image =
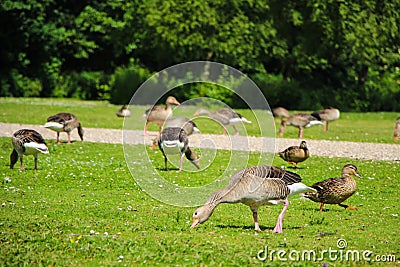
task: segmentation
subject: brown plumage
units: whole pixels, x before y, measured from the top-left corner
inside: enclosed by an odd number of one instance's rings
[[[159,129],[158,136],[160,133],[163,125],[168,118],[172,116],[172,105],[177,105],[181,104],[176,100],[176,98],[172,96],[169,96],[166,100],[165,106],[157,105],[156,105],[149,109],[145,111],[144,117],[146,118],[146,122],[144,130],[144,135],[147,136],[148,134],[147,130],[148,128],[148,124],[150,123],[154,123],[158,125],[159,125]]]
[[[200,170],[200,165],[198,156],[189,148],[189,141],[186,133],[182,128],[178,127],[167,127],[162,131],[160,136],[158,139],[158,145],[163,154],[164,158],[165,166],[165,170],[168,170],[167,164],[168,158],[167,160],[167,155],[176,154],[180,154],[180,164],[179,171],[183,170],[182,169],[182,164],[184,154],[188,160]]]
[[[272,110],[272,112],[274,117],[276,118],[280,118],[281,120],[285,120],[290,117],[289,111],[286,109],[282,107],[277,107]]]
[[[330,107],[330,108],[325,109],[317,111],[311,114],[313,116],[324,123],[324,131],[327,131],[328,129],[328,123],[336,120],[339,119],[340,115],[340,111],[338,109]]]
[[[14,169],[13,168],[16,162],[20,159],[20,170],[25,170],[25,167],[23,165],[23,155],[34,155],[34,162],[35,166],[34,169],[37,170],[37,166],[38,156],[39,153],[48,154],[49,152],[45,141],[39,133],[34,130],[26,129],[22,129],[15,132],[12,137],[13,150],[10,156],[10,169]]]
[[[197,128],[197,126],[193,121],[188,118],[184,117],[176,117],[174,118],[170,118],[166,121],[165,126],[166,127],[180,127],[184,129],[188,136],[189,135],[190,135],[197,132],[197,133],[201,131]]]
[[[309,151],[307,147],[306,141],[302,141],[299,146],[293,146],[289,147],[283,151],[278,153],[279,156],[284,160],[293,165],[297,168],[298,167],[297,163],[305,161],[310,155]]]
[[[319,125],[323,124],[323,123],[313,116],[309,114],[305,113],[297,113],[292,115],[286,120],[282,120],[279,132],[280,137],[283,137],[284,129],[285,131],[286,126],[293,126],[299,129],[298,137],[302,139],[303,130],[304,128],[308,128],[314,125]]]
[[[400,134],[400,117],[398,117],[395,125],[394,132],[394,142],[397,142]]]
[[[118,110],[117,114],[116,112],[117,117],[127,117],[131,116],[131,112],[126,105],[124,105]]]
[[[68,137],[68,144],[71,144],[70,134],[73,129],[77,128],[78,134],[81,140],[83,141],[83,136],[84,132],[80,122],[79,122],[77,118],[74,114],[68,113],[58,113],[58,114],[51,116],[47,118],[47,122],[44,126],[44,127],[52,130],[57,132],[57,144],[61,144],[59,137],[60,132],[66,132]]]
[[[236,112],[229,108],[223,108],[219,109],[214,112],[204,109],[198,109],[194,114],[194,116],[204,115],[208,115],[211,119],[216,121],[223,125],[223,134],[226,135],[226,130],[225,126],[229,125],[233,127],[236,135],[239,135],[239,132],[235,126],[235,124],[244,123],[242,122],[248,123],[252,123],[240,114]]]
[[[357,172],[357,167],[352,164],[347,164],[341,169],[342,177],[338,178],[330,178],[326,180],[316,183],[311,186],[312,188],[316,189],[316,192],[308,192],[304,194],[304,198],[305,197],[312,200],[312,201],[321,203],[320,208],[322,212],[324,204],[336,204],[347,209],[356,209],[358,208],[340,204],[343,202],[356,192],[357,187],[355,179],[352,177],[353,175],[361,178],[361,175]]]
[[[205,204],[197,209],[193,214],[192,228],[206,221],[212,214],[217,205],[221,203],[242,203],[250,207],[253,214],[255,230],[259,231],[260,229],[258,222],[258,208],[263,205],[275,205],[280,203],[284,203],[284,207],[278,218],[277,223],[273,231],[280,233],[282,232],[282,221],[289,204],[288,199],[291,195],[315,190],[301,183],[301,177],[297,174],[272,166],[254,166],[240,171],[231,176],[229,184],[223,189],[217,191],[211,194]]]

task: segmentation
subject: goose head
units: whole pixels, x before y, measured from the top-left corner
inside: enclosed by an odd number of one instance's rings
[[[200,207],[194,211],[193,215],[192,220],[191,228],[193,228],[208,220],[211,215],[212,215],[213,211],[213,209],[208,205],[203,205],[205,206]]]

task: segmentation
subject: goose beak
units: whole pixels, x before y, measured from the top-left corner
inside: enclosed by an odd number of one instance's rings
[[[200,223],[199,224],[199,219],[194,219],[193,218],[192,223],[190,228],[193,228],[199,225]]]

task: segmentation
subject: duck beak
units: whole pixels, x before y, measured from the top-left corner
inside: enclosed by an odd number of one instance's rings
[[[193,218],[192,223],[190,228],[193,228],[199,225],[200,223],[199,224],[199,219],[194,219]]]
[[[362,178],[362,176],[358,173],[356,171],[355,175],[360,178]]]

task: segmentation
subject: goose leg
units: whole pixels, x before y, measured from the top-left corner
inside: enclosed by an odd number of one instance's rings
[[[255,228],[255,231],[261,231],[260,227],[259,226],[258,219],[258,215],[257,210],[255,211],[253,211],[253,216]]]
[[[274,229],[273,228],[273,232],[282,233],[282,222],[284,218],[284,215],[289,205],[289,201],[288,200],[284,200],[284,207],[282,211],[278,217],[277,223]]]
[[[226,130],[225,126],[224,128],[223,126],[223,134],[224,136],[227,135]]]
[[[68,144],[72,144],[71,141],[70,134],[71,133],[67,132],[68,142]]]
[[[164,168],[166,172],[168,169],[167,165],[167,161],[168,161],[166,156],[164,154],[164,158],[165,168]]]
[[[58,131],[57,133],[57,144],[61,144],[59,137],[60,133]]]
[[[328,122],[326,121],[323,128],[324,128],[324,131],[328,131]]]
[[[23,165],[23,158],[21,155],[20,160],[20,170],[23,171],[25,170],[25,167]]]
[[[301,138],[302,138],[303,130],[303,128],[299,128],[299,132],[298,137]]]
[[[34,169],[37,170],[37,163],[38,161],[37,154],[34,158]]]
[[[235,131],[235,135],[239,135],[239,131],[237,129],[233,124],[232,127],[233,127]]]
[[[322,212],[323,210],[324,204],[325,203],[321,202],[319,211]]]
[[[183,155],[181,155],[180,159],[180,163],[179,172],[183,171],[182,170],[183,159]]]

